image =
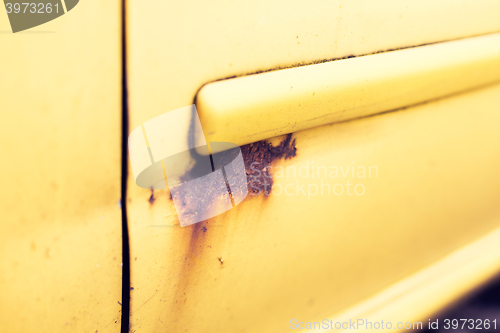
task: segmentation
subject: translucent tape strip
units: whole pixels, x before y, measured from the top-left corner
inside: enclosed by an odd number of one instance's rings
[[[165,189],[169,186],[181,226],[189,225],[223,213],[244,200],[248,193],[247,181],[242,153],[237,145],[225,142],[211,142],[211,148],[220,152],[213,156],[209,155],[209,148],[205,140],[195,105],[191,105],[163,114],[148,121],[131,132],[128,140],[129,152],[133,175],[137,185],[143,188],[154,189]]]

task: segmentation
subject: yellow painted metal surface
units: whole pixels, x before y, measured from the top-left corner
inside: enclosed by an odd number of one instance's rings
[[[500,33],[489,35],[354,58],[276,71],[210,83],[204,86],[197,95],[197,105],[204,131],[208,141],[228,141],[241,145],[326,124],[347,120],[405,107],[491,83],[500,81]]]
[[[428,0],[408,2],[389,0],[371,2],[363,0],[347,1],[338,0],[332,1],[317,0],[305,2],[281,0],[236,1],[220,0],[205,2],[193,0],[178,2],[167,2],[156,0],[149,3],[154,10],[139,1],[128,1],[128,43],[130,85],[131,129],[148,120],[163,113],[191,104],[197,92],[204,84],[220,79],[261,71],[312,63],[316,61],[368,54],[387,50],[414,46],[500,31],[500,3],[495,0],[484,0],[476,1]]]
[[[500,180],[495,174],[500,164],[498,146],[490,143],[500,140],[497,125],[499,121],[500,85],[393,113],[307,130],[296,133],[298,156],[275,165],[275,193],[268,198],[258,197],[243,203],[226,214],[205,223],[185,228],[176,225],[173,205],[165,192],[156,192],[156,201],[150,205],[148,190],[130,201],[137,208],[130,211],[132,250],[132,328],[138,331],[245,331],[272,332],[289,330],[290,319],[309,320],[329,318],[437,261],[456,250],[498,228],[500,224],[499,196]],[[448,284],[447,300],[457,297],[471,286],[465,283]],[[409,318],[420,314],[422,303],[417,303],[404,314]],[[327,166],[328,176],[313,176],[313,167]],[[500,268],[500,262],[491,260],[488,264],[489,275]],[[277,175],[278,166],[291,169],[290,174]],[[333,194],[338,183],[343,186],[343,194]],[[331,175],[331,166],[339,168],[339,176]],[[366,168],[366,176],[360,175],[358,167]],[[353,177],[349,168],[354,166],[357,170]],[[352,184],[349,195],[347,181]]]
[[[196,332],[272,332],[289,330],[289,319],[315,319],[319,316],[331,318],[432,264],[499,227],[498,201],[500,180],[494,176],[500,164],[497,148],[491,144],[499,139],[496,129],[500,88],[496,86],[394,113],[296,132],[298,156],[277,165],[299,168],[309,165],[378,167],[379,177],[363,179],[367,194],[360,196],[337,196],[277,195],[255,198],[204,224],[180,228],[168,191],[151,191],[137,187],[131,174],[128,179],[128,213],[131,249],[131,332],[181,331]],[[308,2],[307,6],[288,1],[268,2],[189,1],[173,3],[156,1],[145,7],[141,2],[128,1],[130,129],[158,115],[191,104],[202,86],[215,80],[268,70],[363,54],[496,32],[500,30],[498,1],[465,2],[437,1],[367,3],[363,1]],[[275,177],[275,184],[284,186],[297,182],[295,178]],[[321,184],[321,178],[299,178],[303,185]],[[455,298],[467,289],[464,284],[449,291]],[[331,186],[348,179],[325,179]],[[417,315],[416,308],[408,310],[408,315]]]
[[[173,205],[164,192],[156,193],[157,200],[151,206],[147,190],[131,201],[150,211],[130,210],[130,219],[133,235],[132,324],[138,331],[180,330],[197,331],[286,331],[292,318],[308,320],[330,317],[384,289],[500,226],[499,196],[500,182],[495,171],[500,165],[498,146],[490,144],[500,139],[497,129],[499,119],[500,85],[397,112],[349,122],[321,127],[296,133],[298,156],[279,165],[302,171],[302,176],[275,176],[276,193],[268,198],[254,198],[208,223],[185,228],[176,225]],[[317,166],[345,168],[354,166],[377,167],[378,173],[362,178],[347,173],[347,177],[312,176],[312,163]],[[343,184],[343,195],[313,193],[315,186]],[[458,283],[446,291],[455,298],[465,291],[465,286]],[[363,184],[366,192],[360,196],[354,194],[354,184]],[[421,302],[405,314],[419,313]],[[352,182],[351,195],[347,194],[346,181]],[[498,270],[500,263],[493,261],[488,264]],[[152,322],[146,318],[159,318]]]
[[[357,330],[364,332],[373,331],[366,322],[379,323],[383,321],[393,323],[392,331],[397,332],[406,331],[403,325],[427,328],[428,320],[435,321],[435,314],[456,300],[458,293],[466,292],[477,288],[497,275],[500,261],[500,228],[473,242],[420,271],[359,303],[343,312],[328,320],[338,323],[345,323],[355,318],[364,320]],[[308,330],[315,332],[327,331],[347,331],[342,329],[324,330]],[[387,324],[383,327],[387,329]]]
[[[5,10],[0,12],[0,117],[0,149],[2,160],[0,184],[0,331],[5,332],[116,332],[120,331],[121,305],[121,266],[122,254],[120,196],[121,123],[120,50],[120,2],[85,0],[69,13],[40,27],[12,35]]]

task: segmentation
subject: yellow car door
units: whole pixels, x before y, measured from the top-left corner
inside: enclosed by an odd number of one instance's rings
[[[390,321],[393,329],[405,330],[405,323],[422,322],[460,296],[490,278],[499,270],[499,198],[498,155],[499,85],[499,6],[495,1],[464,2],[436,1],[406,2],[396,1],[228,2],[141,3],[129,1],[126,15],[130,132],[160,114],[195,103],[207,141],[227,141],[246,146],[265,139],[277,146],[292,132],[297,156],[273,160],[270,167],[273,183],[272,193],[253,197],[220,216],[182,228],[168,190],[141,189],[130,172],[128,179],[127,215],[130,235],[131,289],[130,328],[135,332],[179,331],[198,332],[277,332],[310,327],[305,324],[326,321],[327,326],[314,329],[347,329],[341,324],[361,317],[371,322]]]

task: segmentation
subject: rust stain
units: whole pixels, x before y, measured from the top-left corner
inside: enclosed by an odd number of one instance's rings
[[[266,196],[270,196],[273,183],[272,176],[270,172],[270,168],[273,161],[283,158],[288,159],[295,157],[297,149],[295,139],[292,139],[292,134],[288,134],[284,140],[279,145],[275,146],[266,141],[261,141],[247,145],[241,147],[244,160],[247,177],[247,182],[249,193],[255,196],[262,193]]]
[[[229,224],[220,222],[227,222],[228,214],[237,217],[238,212],[229,211],[213,218],[182,228],[173,229],[178,256],[174,264],[177,268],[177,273],[170,283],[166,285],[166,289],[173,288],[167,291],[170,304],[169,311],[177,316],[181,317],[192,305],[193,299],[186,299],[200,282],[199,278],[204,275],[212,281],[217,281],[218,275],[213,269],[213,264],[218,263],[219,268],[224,268],[227,264],[224,259],[225,252],[219,247],[217,241],[223,235],[227,233]],[[249,200],[262,194],[266,196],[271,194],[272,179],[271,164],[280,159],[291,159],[297,154],[296,142],[291,133],[284,137],[279,143],[274,145],[267,141],[256,142],[241,147],[248,187],[250,193],[245,200]],[[196,198],[182,197],[183,208],[192,211],[198,209],[209,209],[200,197],[213,195],[220,193],[220,189],[206,188],[194,189],[200,192],[200,196]],[[207,230],[216,224],[218,228],[208,234]],[[216,248],[219,253],[214,253]],[[226,183],[220,185],[226,187]],[[214,160],[218,157],[213,155]],[[217,258],[216,262],[213,257]]]
[[[296,142],[292,134],[288,134],[277,146],[267,141],[261,141],[242,146],[241,150],[243,158],[248,191],[250,195],[246,199],[258,196],[262,194],[266,197],[270,195],[272,190],[273,180],[271,172],[271,164],[278,159],[289,159],[295,157],[297,152]],[[232,193],[227,183],[222,183],[212,187],[208,188],[203,184],[199,183],[192,186],[187,190],[180,189],[178,193],[179,197],[176,208],[178,210],[178,214],[186,217],[195,216],[202,211],[211,211],[217,208],[227,198],[222,194],[229,193],[231,199],[233,202]],[[234,157],[227,154],[212,154],[213,161],[218,161],[218,165],[224,165],[231,162]],[[190,173],[196,174],[195,170],[201,166],[197,163],[180,179],[190,179]],[[155,201],[154,192],[152,189],[151,196],[149,200],[151,204]],[[206,232],[206,226],[201,231]]]
[[[155,189],[151,188],[151,194],[148,200],[150,204],[153,204],[155,202],[156,198],[154,196],[154,190]]]

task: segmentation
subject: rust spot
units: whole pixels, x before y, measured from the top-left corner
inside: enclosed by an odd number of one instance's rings
[[[258,195],[262,193],[267,197],[271,192],[273,181],[272,176],[270,173],[271,163],[276,160],[283,158],[287,159],[295,157],[297,149],[295,139],[292,140],[292,134],[288,134],[284,140],[279,145],[274,146],[266,141],[261,141],[247,145],[241,147],[244,160],[247,177],[247,182],[249,193],[253,195]]]
[[[279,144],[275,146],[267,141],[262,141],[242,146],[241,148],[242,156],[244,161],[247,186],[249,194],[254,197],[262,193],[266,196],[270,195],[273,183],[272,176],[270,171],[272,162],[282,158],[288,159],[295,156],[297,149],[292,134],[288,134]],[[188,217],[195,216],[202,211],[210,211],[218,206],[226,198],[220,193],[228,193],[230,197],[231,201],[233,201],[232,193],[227,183],[219,184],[220,188],[215,186],[208,188],[200,183],[189,188],[189,191],[180,190],[176,208],[179,209],[178,214]],[[213,162],[217,161],[217,165],[224,165],[232,161],[234,157],[230,154],[212,154]],[[190,179],[191,174],[196,174],[196,169],[202,165],[195,164],[180,180]],[[154,198],[152,192],[150,200]],[[200,230],[207,231],[199,227]]]
[[[219,221],[224,221],[224,217],[218,216],[186,227],[173,230],[179,233],[175,243],[181,252],[179,258],[174,261],[180,272],[172,282],[174,290],[170,293],[169,302],[170,306],[169,311],[177,316],[182,316],[188,310],[190,314],[192,309],[183,302],[178,302],[177,297],[188,292],[200,274],[204,274],[204,263],[213,260],[213,255],[208,254],[219,247],[212,243],[211,234],[204,234],[208,229],[209,225],[216,224],[221,227],[214,236],[223,233],[228,224],[220,224]],[[253,168],[262,172],[261,176],[266,178],[268,185],[272,185],[272,174],[270,167],[273,162],[282,158],[289,159],[296,155],[297,149],[292,134],[282,137],[280,141],[273,141],[274,144],[264,141],[249,144],[241,147],[245,168],[241,173],[245,172],[246,178],[242,177],[247,183],[249,191],[253,190],[252,185],[258,188],[259,184],[251,184],[255,182],[253,171],[251,167],[252,162],[260,162],[260,164],[254,164]],[[201,197],[213,198],[227,188],[227,184],[220,184],[221,188],[206,188],[192,189],[199,192],[200,196],[176,195],[176,208],[187,213],[191,212],[195,213],[198,209],[212,209]],[[213,161],[221,162],[216,165],[225,165],[225,160],[222,155],[212,154]],[[226,265],[222,257],[217,257],[221,271]],[[195,161],[193,169],[197,167],[198,157],[194,154],[192,156]],[[256,195],[248,195],[245,201],[250,199]],[[219,200],[210,200],[217,204]],[[187,173],[186,179],[192,178]],[[181,256],[186,257],[183,261]],[[181,181],[185,180],[181,176]],[[213,280],[217,282],[217,277]]]
[[[155,189],[151,188],[151,194],[148,201],[149,201],[150,204],[153,204],[156,199],[154,196],[154,190]]]

